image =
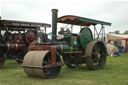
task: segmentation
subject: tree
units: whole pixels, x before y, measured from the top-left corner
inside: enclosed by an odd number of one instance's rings
[[[120,34],[120,32],[121,31],[117,30],[116,29],[115,34]]]
[[[124,33],[124,34],[128,34],[128,30],[127,29]]]

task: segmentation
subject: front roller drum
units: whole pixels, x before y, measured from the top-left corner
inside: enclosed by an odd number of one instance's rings
[[[37,77],[49,78],[53,78],[57,77],[57,76],[59,73],[61,69],[61,64],[54,64],[54,65],[50,62],[52,62],[51,57],[51,52],[48,50],[44,50],[46,51],[30,51],[25,55],[24,60],[22,66],[24,67],[24,71],[27,75]],[[61,63],[61,60],[58,54],[56,54],[56,62]]]
[[[4,66],[5,61],[5,57],[3,53],[3,52],[0,51],[0,68],[1,70]]]

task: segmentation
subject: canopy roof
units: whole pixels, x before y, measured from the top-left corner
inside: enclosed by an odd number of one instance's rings
[[[8,20],[2,20],[1,19],[0,24],[5,26],[8,27],[18,27],[25,28],[23,27],[32,28],[45,27],[50,27],[52,25],[44,23],[30,22],[22,21]]]
[[[128,39],[128,35],[115,34],[108,34],[107,37],[108,40],[112,40],[116,41],[117,40]]]
[[[84,26],[97,25],[98,24],[111,26],[111,23],[97,20],[86,18],[81,17],[77,16],[69,15],[65,15],[67,16],[63,16],[58,18],[58,22],[62,23],[69,24],[77,25]]]

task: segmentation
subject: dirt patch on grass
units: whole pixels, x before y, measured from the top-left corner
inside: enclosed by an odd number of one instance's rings
[[[77,80],[77,82],[90,84],[91,83],[93,83],[93,81],[89,80]]]
[[[83,80],[71,79],[73,80],[68,80],[69,82],[80,83],[91,84],[95,82],[91,80]]]
[[[103,83],[102,85],[109,85],[104,83]]]

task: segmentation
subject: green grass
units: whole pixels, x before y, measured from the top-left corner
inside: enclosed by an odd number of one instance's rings
[[[18,64],[17,64],[15,60],[7,60],[5,66],[5,68],[0,70],[0,85],[128,85],[128,55],[124,54],[122,56],[118,57],[112,57],[108,56],[107,58],[107,62],[105,68],[101,70],[93,71],[88,70],[86,66],[82,66],[74,69],[70,69],[65,66],[63,66],[60,73],[58,77],[54,79],[48,79],[38,78],[28,77],[24,72],[22,67]]]

